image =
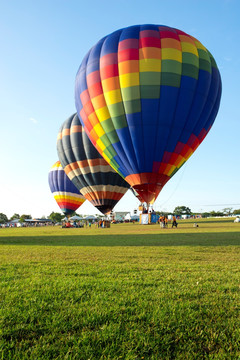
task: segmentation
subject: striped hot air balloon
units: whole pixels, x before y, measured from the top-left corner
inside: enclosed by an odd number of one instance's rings
[[[139,25],[125,28],[116,31],[100,40],[87,54],[83,60],[77,73],[75,87],[75,101],[78,115],[86,132],[94,145],[107,162],[129,183],[146,202],[154,201],[165,184],[180,168],[194,152],[210,130],[218,111],[221,97],[221,81],[220,74],[213,56],[198,40],[180,30],[166,26],[158,25]]]
[[[79,191],[66,175],[61,165],[60,161],[57,161],[51,168],[48,177],[49,185],[52,193],[57,203],[62,211],[66,216],[70,216],[74,212],[84,203],[85,199],[83,195],[81,195]]]
[[[102,157],[91,143],[82,126],[76,113],[66,120],[60,129],[57,142],[57,150],[59,158],[65,172],[69,178],[84,196],[88,200],[99,210],[104,214],[110,212],[126,192],[129,187],[128,183],[118,174],[112,168]]]

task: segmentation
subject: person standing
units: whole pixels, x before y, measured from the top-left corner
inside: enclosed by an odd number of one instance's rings
[[[168,219],[166,215],[164,218],[164,227],[167,228],[168,226]]]
[[[164,228],[164,217],[162,216],[161,215],[159,219],[160,223],[160,227],[163,228]]]
[[[173,215],[172,224],[172,228],[175,226],[177,229],[177,224],[178,226],[175,215]]]

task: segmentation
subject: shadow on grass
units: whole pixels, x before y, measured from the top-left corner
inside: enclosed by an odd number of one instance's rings
[[[200,224],[210,224],[214,223],[221,224],[219,223],[223,224],[227,224],[231,223],[231,224],[233,223],[233,219],[225,220],[210,220],[206,219],[208,220],[196,219],[192,219],[190,220],[183,220],[182,224],[186,223],[185,224],[197,223],[196,222]]]
[[[0,245],[21,245],[60,246],[231,246],[240,246],[240,232],[222,232],[220,233],[204,233],[194,234],[190,233],[176,234],[153,234],[113,235],[86,235],[52,236],[33,236],[29,237],[19,236],[14,236],[0,237]]]

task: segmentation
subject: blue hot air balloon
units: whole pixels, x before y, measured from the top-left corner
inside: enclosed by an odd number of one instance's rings
[[[85,131],[98,151],[111,166],[134,188],[142,199],[149,203],[154,201],[165,184],[174,175],[193,153],[203,140],[211,128],[218,111],[221,97],[221,81],[220,74],[213,56],[198,40],[182,31],[171,27],[160,25],[140,25],[124,28],[116,31],[100,40],[87,54],[83,60],[77,73],[75,87],[75,101],[78,114]]]

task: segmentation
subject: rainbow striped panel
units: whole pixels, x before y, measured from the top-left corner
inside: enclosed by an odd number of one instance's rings
[[[66,174],[84,196],[88,200],[99,210],[104,214],[105,214],[112,210],[113,208],[126,192],[129,188],[129,184],[106,162],[92,144],[85,132],[76,113],[66,120],[60,129],[58,136],[57,145],[58,156]]]
[[[60,161],[57,161],[51,168],[48,177],[49,185],[55,199],[57,203],[61,209],[64,214],[68,216],[74,212],[83,204],[86,199],[84,197],[75,186],[69,179],[65,173],[61,165]]]
[[[195,38],[177,29],[160,25],[139,25],[129,27],[116,31],[99,41],[87,54],[83,60],[77,73],[75,85],[75,102],[78,114],[85,131],[98,151],[115,170],[149,202],[155,198],[169,179],[174,175],[193,153],[204,139],[212,126],[218,111],[221,97],[221,78],[215,60],[207,49]]]

